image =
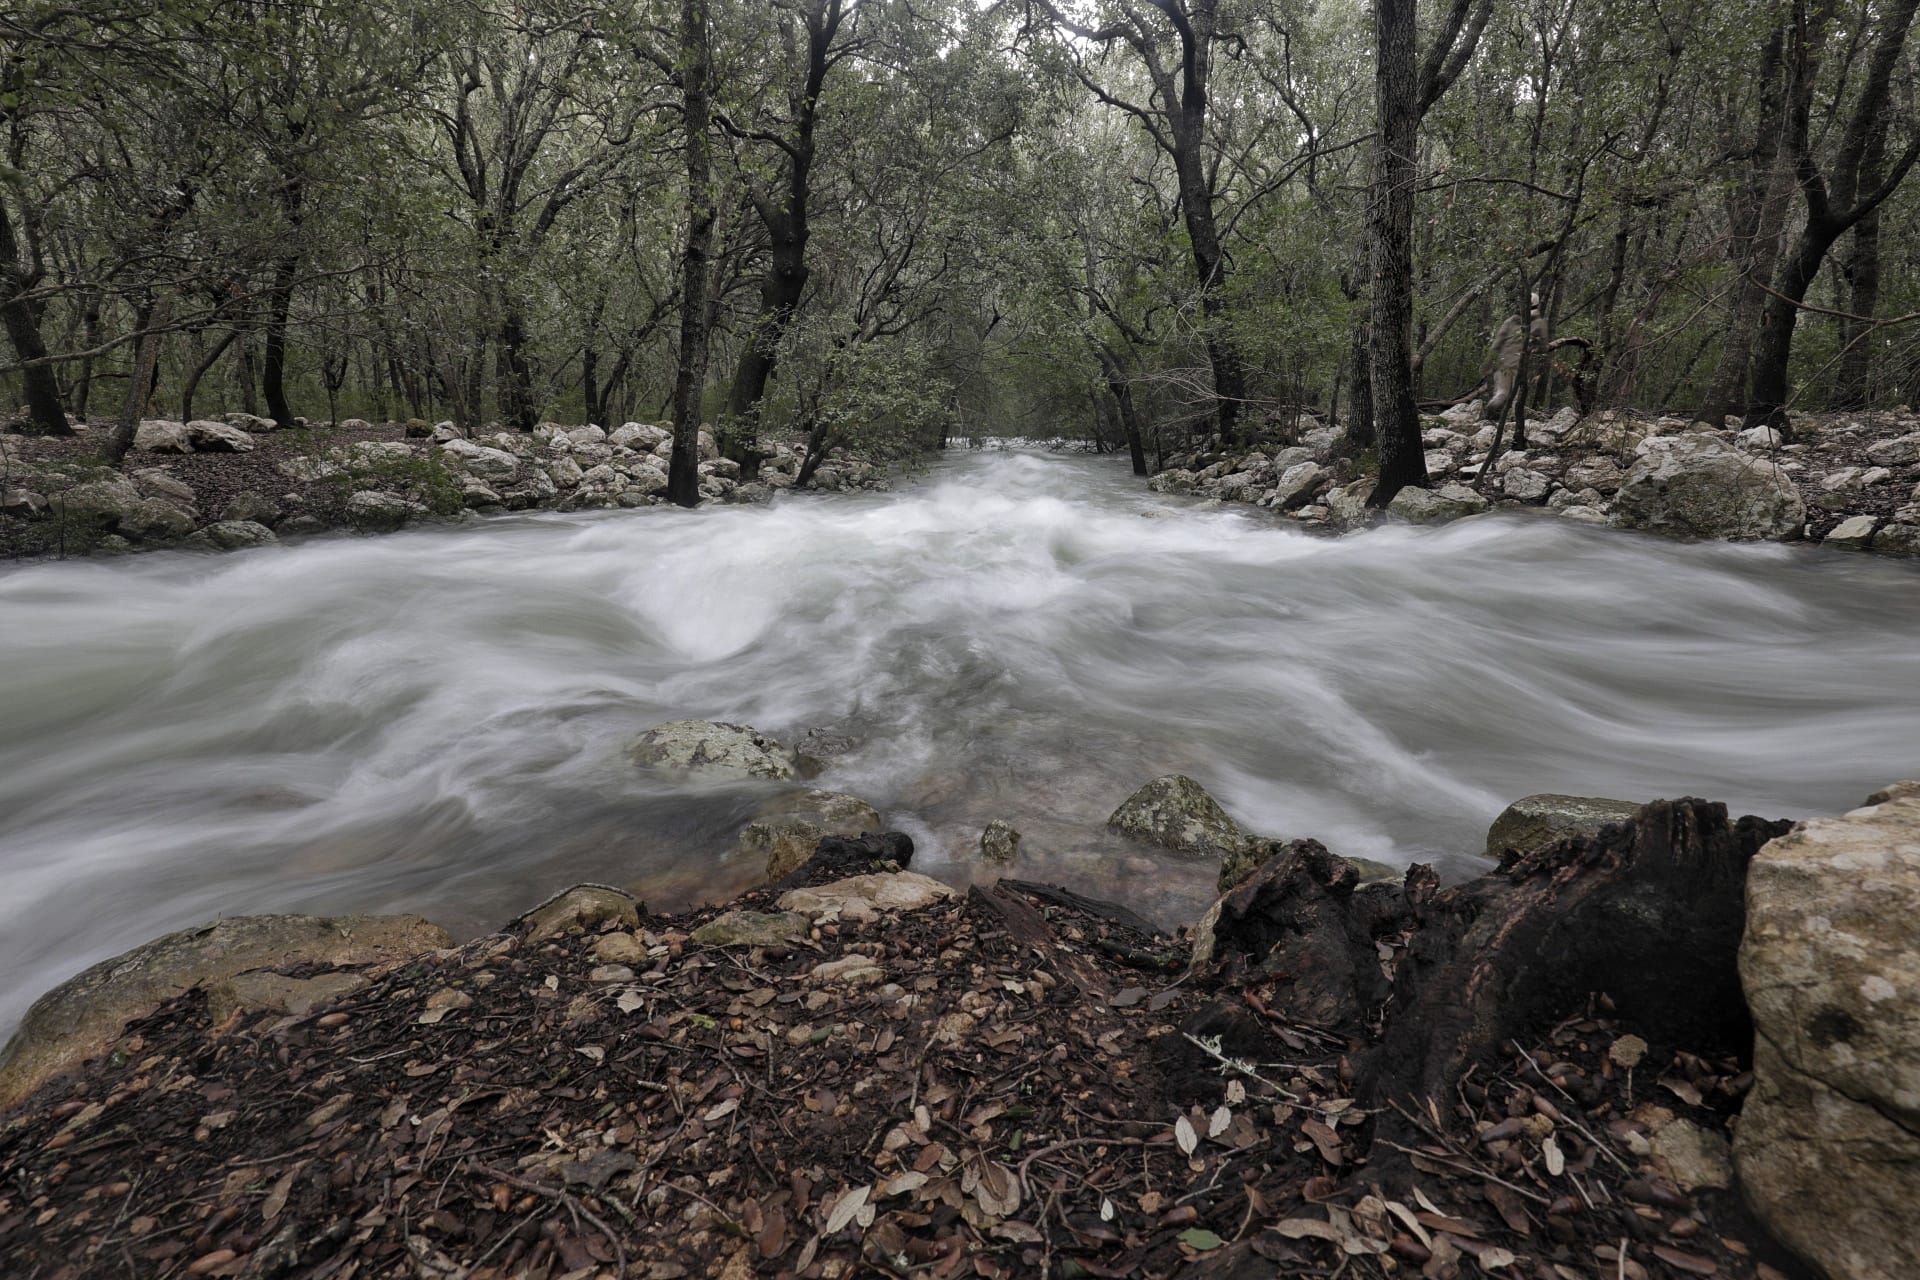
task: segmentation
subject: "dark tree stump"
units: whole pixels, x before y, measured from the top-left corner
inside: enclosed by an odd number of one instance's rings
[[[1747,816],[1731,822],[1723,805],[1695,799],[1649,803],[1635,818],[1505,861],[1493,873],[1443,889],[1428,867],[1414,867],[1403,885],[1355,890],[1352,870],[1312,841],[1296,841],[1221,900],[1210,972],[1225,981],[1279,982],[1270,998],[1286,1015],[1344,1034],[1356,1052],[1356,1097],[1377,1113],[1367,1177],[1388,1182],[1406,1165],[1394,1145],[1414,1145],[1420,1131],[1398,1109],[1430,1117],[1429,1099],[1445,1114],[1466,1072],[1586,1007],[1594,992],[1611,997],[1621,1022],[1656,1044],[1682,1042],[1691,1050],[1750,1052],[1752,1031],[1737,972],[1747,866],[1759,847],[1792,825]],[[1376,942],[1394,936],[1404,941],[1389,982],[1381,970]]]
[[[780,893],[793,888],[815,886],[880,870],[880,864],[891,863],[898,869],[904,869],[910,864],[914,851],[913,839],[901,832],[868,833],[859,837],[825,836],[820,840],[808,860],[770,888]]]

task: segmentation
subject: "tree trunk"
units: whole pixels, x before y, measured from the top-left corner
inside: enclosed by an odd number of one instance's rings
[[[29,408],[29,426],[34,435],[61,436],[74,434],[68,423],[55,368],[44,362],[48,352],[40,327],[40,308],[24,294],[32,285],[35,274],[21,270],[18,243],[4,202],[0,202],[0,289],[6,293],[6,301],[0,304],[0,317],[18,359],[22,362],[21,377]]]
[[[715,213],[712,197],[708,130],[711,115],[707,0],[681,0],[682,43],[680,63],[683,103],[684,151],[688,186],[685,209],[686,239],[682,255],[681,323],[672,400],[674,430],[667,493],[670,500],[687,508],[699,504],[698,433],[708,354],[707,276]]]
[[[1835,408],[1857,409],[1868,407],[1872,397],[1871,379],[1874,349],[1873,325],[1869,323],[1878,308],[1881,277],[1880,212],[1878,206],[1863,216],[1851,231],[1851,250],[1844,265],[1848,290],[1846,311],[1862,320],[1841,322],[1840,335],[1842,349],[1834,396]],[[1879,186],[1884,170],[1886,131],[1883,121],[1874,128],[1862,166],[1862,185],[1871,188]]]
[[[762,281],[760,307],[741,347],[730,388],[727,408],[728,426],[722,445],[725,454],[744,467],[755,461],[759,407],[778,361],[780,344],[803,295],[810,272],[804,259],[809,233],[804,202],[795,208],[790,194],[788,212],[767,222],[772,242],[772,260]]]
[[[1368,236],[1372,256],[1369,366],[1380,477],[1367,505],[1384,508],[1403,487],[1428,485],[1412,376],[1413,271],[1411,258],[1419,86],[1415,68],[1415,0],[1378,0],[1375,14],[1377,125],[1374,175],[1368,211]]]
[[[1782,265],[1774,286],[1775,292],[1768,295],[1762,313],[1759,341],[1754,357],[1752,392],[1746,418],[1748,425],[1767,423],[1784,424],[1789,391],[1789,367],[1799,308],[1839,232],[1830,226],[1809,225],[1800,235],[1791,254]]]
[[[1110,353],[1103,350],[1099,354],[1116,417],[1127,442],[1133,474],[1144,477],[1149,474],[1145,455],[1144,436],[1132,392],[1131,385],[1117,359]]]
[[[1225,288],[1227,272],[1215,222],[1214,194],[1203,168],[1199,135],[1204,123],[1203,110],[1191,126],[1194,136],[1175,156],[1180,185],[1182,206],[1189,237],[1205,323],[1204,344],[1209,363],[1216,404],[1216,420],[1223,445],[1235,444],[1239,438],[1238,420],[1247,392],[1244,366],[1226,326]]]
[[[524,319],[519,306],[510,303],[505,305],[498,337],[497,363],[498,397],[502,418],[509,429],[531,431],[539,416],[535,400],[531,367],[526,355],[527,338]]]
[[[190,372],[182,387],[180,402],[180,413],[183,421],[193,420],[193,402],[198,386],[206,374],[234,341],[239,331],[235,328],[228,331]]]
[[[158,364],[163,330],[171,317],[172,297],[164,296],[156,303],[150,303],[137,311],[135,328],[150,330],[138,342],[120,415],[105,443],[105,453],[108,461],[117,467],[130,449],[153,387]]]
[[[262,387],[268,415],[283,427],[292,426],[294,416],[285,390],[287,355],[287,341],[293,281],[298,267],[298,255],[288,254],[276,261],[273,287],[269,299],[269,313],[263,342]]]

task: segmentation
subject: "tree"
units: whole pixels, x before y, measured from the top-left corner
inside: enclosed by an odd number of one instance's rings
[[[1427,478],[1413,379],[1413,215],[1417,167],[1415,150],[1421,118],[1441,99],[1469,61],[1491,10],[1491,0],[1456,0],[1417,69],[1415,0],[1375,0],[1377,138],[1367,224],[1372,276],[1370,288],[1369,375],[1380,477],[1367,502],[1383,508],[1402,487],[1426,485]]]

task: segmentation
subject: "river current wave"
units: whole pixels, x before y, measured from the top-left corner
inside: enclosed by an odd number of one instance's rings
[[[759,870],[727,855],[736,828],[775,788],[689,783],[636,770],[622,749],[642,729],[675,718],[735,720],[790,739],[816,729],[842,748],[817,784],[862,795],[920,844],[923,868],[958,882],[974,873],[968,850],[989,818],[1007,818],[1027,836],[1015,873],[1122,900],[1172,925],[1195,917],[1211,896],[1212,868],[1125,844],[1101,830],[1106,813],[1150,776],[1191,773],[1252,831],[1319,838],[1338,852],[1471,873],[1493,814],[1518,795],[1553,790],[1636,799],[1695,794],[1772,817],[1843,811],[1886,780],[1920,774],[1920,566],[1778,546],[1682,545],[1518,516],[1316,539],[1252,510],[1207,510],[1149,493],[1112,460],[995,453],[949,457],[891,495],[789,496],[772,507],[501,517],[474,528],[326,540],[218,557],[175,554],[17,567],[0,580],[0,1030],[53,982],[149,937],[225,913],[408,911],[475,933],[579,879],[635,885],[658,907],[726,896]]]

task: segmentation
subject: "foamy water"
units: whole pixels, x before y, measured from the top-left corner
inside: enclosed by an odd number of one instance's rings
[[[1681,545],[1516,517],[1316,540],[1253,512],[1210,511],[1148,493],[1114,460],[971,452],[891,495],[788,497],[773,507],[506,517],[472,528],[341,539],[215,557],[174,554],[31,566],[0,574],[0,1028],[58,979],[159,933],[223,914],[413,910],[467,933],[495,926],[557,888],[582,878],[637,885],[661,906],[734,892],[758,870],[725,857],[739,823],[776,788],[697,786],[635,770],[621,748],[649,725],[682,717],[741,721],[785,737],[818,728],[853,742],[819,784],[863,795],[920,842],[926,867],[958,881],[972,873],[967,850],[988,818],[1007,817],[1028,837],[1018,872],[1124,900],[1171,924],[1197,916],[1210,895],[1211,868],[1125,846],[1099,830],[1107,813],[1141,781],[1176,769],[1198,777],[1252,830],[1321,839],[1340,852],[1469,872],[1495,812],[1518,795],[1553,789],[1636,799],[1696,793],[1774,817],[1843,810],[1888,779],[1920,774],[1920,566],[1773,546]]]

